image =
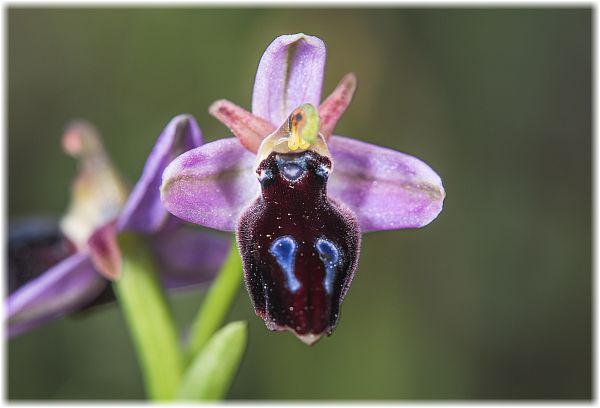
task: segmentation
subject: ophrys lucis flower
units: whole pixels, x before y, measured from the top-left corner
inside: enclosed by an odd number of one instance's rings
[[[162,198],[167,209],[179,218],[205,226],[237,233],[239,250],[243,260],[246,284],[256,312],[271,330],[290,330],[306,343],[312,344],[324,334],[331,334],[338,322],[340,305],[349,288],[358,263],[361,233],[379,230],[421,227],[432,221],[441,211],[445,193],[439,176],[421,160],[405,154],[340,136],[332,136],[335,125],[351,101],[356,85],[354,74],[346,75],[330,96],[319,105],[325,58],[325,46],[320,39],[302,34],[279,36],[266,50],[259,65],[254,89],[252,113],[225,100],[217,101],[209,111],[225,124],[237,138],[222,139],[184,153],[170,164],[163,175]]]

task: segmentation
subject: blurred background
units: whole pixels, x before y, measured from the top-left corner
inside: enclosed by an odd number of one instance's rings
[[[87,118],[98,126],[115,163],[130,181],[136,181],[157,135],[172,116],[186,111],[197,118],[209,142],[229,134],[206,110],[215,99],[227,98],[249,109],[255,70],[264,49],[279,34],[303,32],[321,37],[329,47],[323,95],[328,94],[345,72],[356,72],[360,86],[336,133],[397,149],[424,159],[442,176],[447,193],[445,208],[437,220],[423,229],[372,233],[364,236],[359,269],[343,307],[340,324],[332,336],[309,348],[288,333],[270,333],[254,314],[246,290],[241,290],[229,318],[249,321],[249,347],[228,397],[235,399],[589,399],[592,391],[591,184],[592,127],[591,9],[279,9],[124,9],[8,9],[8,217],[42,214],[58,216],[65,210],[76,163],[60,150],[60,136],[65,124],[73,118]],[[142,381],[128,333],[118,307],[113,304],[83,318],[64,318],[8,343],[7,391],[10,399],[143,399]],[[203,291],[191,291],[170,298],[182,332],[201,303]]]

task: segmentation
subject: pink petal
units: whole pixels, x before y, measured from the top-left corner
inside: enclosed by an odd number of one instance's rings
[[[328,187],[329,196],[341,202],[350,208],[358,217],[362,232],[381,230],[422,227],[431,222],[441,212],[445,194],[440,177],[424,162],[410,155],[345,137],[334,136],[328,141],[334,164]]]
[[[195,119],[190,115],[178,115],[169,122],[159,136],[146,162],[141,176],[132,191],[119,217],[119,230],[125,229],[140,232],[152,232],[157,230],[165,220],[168,214],[165,210],[160,200],[160,193],[159,189],[163,171],[172,159],[183,152],[202,145],[202,133]]]
[[[121,252],[117,242],[117,229],[114,221],[97,229],[88,240],[88,244],[90,252],[91,258],[98,271],[106,278],[110,280],[115,280],[120,277],[121,272],[122,258]]]
[[[315,106],[319,106],[326,55],[326,48],[323,42],[318,38],[300,33],[292,35],[284,35],[277,38],[268,46],[260,61],[254,86],[252,104],[252,113],[267,120],[275,126],[279,126],[295,108],[304,103],[310,103]]]
[[[230,129],[233,135],[237,137],[241,144],[253,153],[257,152],[263,139],[274,131],[275,127],[265,120],[226,100],[218,100],[212,104],[208,112]]]
[[[8,319],[8,333],[11,337],[34,328],[48,321],[76,310],[98,295],[106,285],[106,281],[96,272],[88,255],[84,253],[76,253],[55,265],[42,275],[17,290],[6,301],[6,311]]]
[[[337,123],[349,105],[351,101],[357,85],[357,80],[353,72],[345,75],[335,89],[319,107],[319,112],[321,123],[321,133],[327,141],[332,134]]]
[[[165,170],[161,190],[161,198],[166,209],[176,216],[186,221],[220,230],[231,231],[235,230],[236,222],[240,213],[260,192],[259,182],[254,172],[255,156],[242,146],[236,138],[226,138],[205,145],[187,152],[176,158]]]
[[[157,233],[150,236],[150,241],[159,266],[163,283],[169,289],[176,289],[208,283],[215,278],[229,250],[231,239],[228,234],[210,230],[184,222],[172,216],[168,224]]]

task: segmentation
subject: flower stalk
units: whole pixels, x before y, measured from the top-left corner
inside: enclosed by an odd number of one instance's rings
[[[148,398],[155,401],[178,400],[215,400],[224,398],[240,363],[246,346],[247,330],[245,322],[233,322],[219,330],[240,286],[242,271],[241,261],[234,241],[231,247],[229,255],[217,279],[211,287],[193,325],[191,340],[186,355],[180,344],[176,328],[150,252],[140,237],[133,234],[120,234],[119,241],[123,256],[121,277],[114,286],[137,352]]]
[[[243,275],[241,259],[237,249],[236,240],[232,239],[230,250],[219,274],[208,292],[192,326],[188,347],[187,356],[190,360],[201,351],[211,337],[222,324],[239,290]]]
[[[230,257],[218,282],[209,292],[206,308],[197,315],[206,322],[197,323],[192,350],[187,355],[168,305],[165,290],[197,285],[211,280],[222,265],[228,250],[228,239],[188,225],[167,213],[160,202],[158,189],[163,171],[173,156],[202,144],[202,134],[194,118],[188,115],[179,115],[171,120],[159,137],[147,160],[140,178],[130,193],[103,148],[99,132],[90,124],[81,120],[69,125],[63,137],[64,150],[80,160],[80,171],[73,186],[73,198],[67,214],[61,222],[49,225],[33,219],[11,228],[9,249],[10,269],[10,295],[6,303],[9,336],[16,336],[63,315],[118,298],[139,361],[147,398],[156,401],[172,400],[180,395],[183,378],[187,390],[181,394],[185,399],[204,398],[223,398],[236,371],[246,343],[246,325],[240,322],[231,329],[224,328],[217,332],[237,291],[242,273],[238,256]],[[199,391],[198,384],[207,377],[211,379]],[[189,358],[193,370],[187,369],[185,356]]]
[[[159,280],[157,271],[152,260],[152,255],[141,241],[139,237],[132,234],[120,234],[119,239],[119,245],[123,254],[122,263],[122,277],[113,285],[131,334],[142,370],[147,395],[152,400],[169,400],[173,398],[179,385],[183,369],[183,358],[179,343],[176,329]]]

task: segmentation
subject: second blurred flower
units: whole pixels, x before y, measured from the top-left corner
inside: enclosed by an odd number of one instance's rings
[[[63,149],[79,160],[79,172],[73,184],[71,203],[59,226],[38,218],[20,220],[9,225],[9,297],[6,303],[9,337],[21,334],[55,318],[113,297],[108,281],[120,277],[121,255],[116,239],[119,232],[126,231],[138,233],[145,237],[154,251],[164,285],[168,288],[179,288],[206,282],[212,279],[225,258],[229,245],[227,237],[204,231],[183,222],[165,211],[160,201],[159,190],[162,172],[173,157],[202,144],[202,133],[194,118],[188,115],[179,115],[171,120],[160,135],[146,162],[141,176],[129,195],[127,187],[105,151],[98,131],[89,123],[82,121],[74,122],[68,126],[63,137]]]

